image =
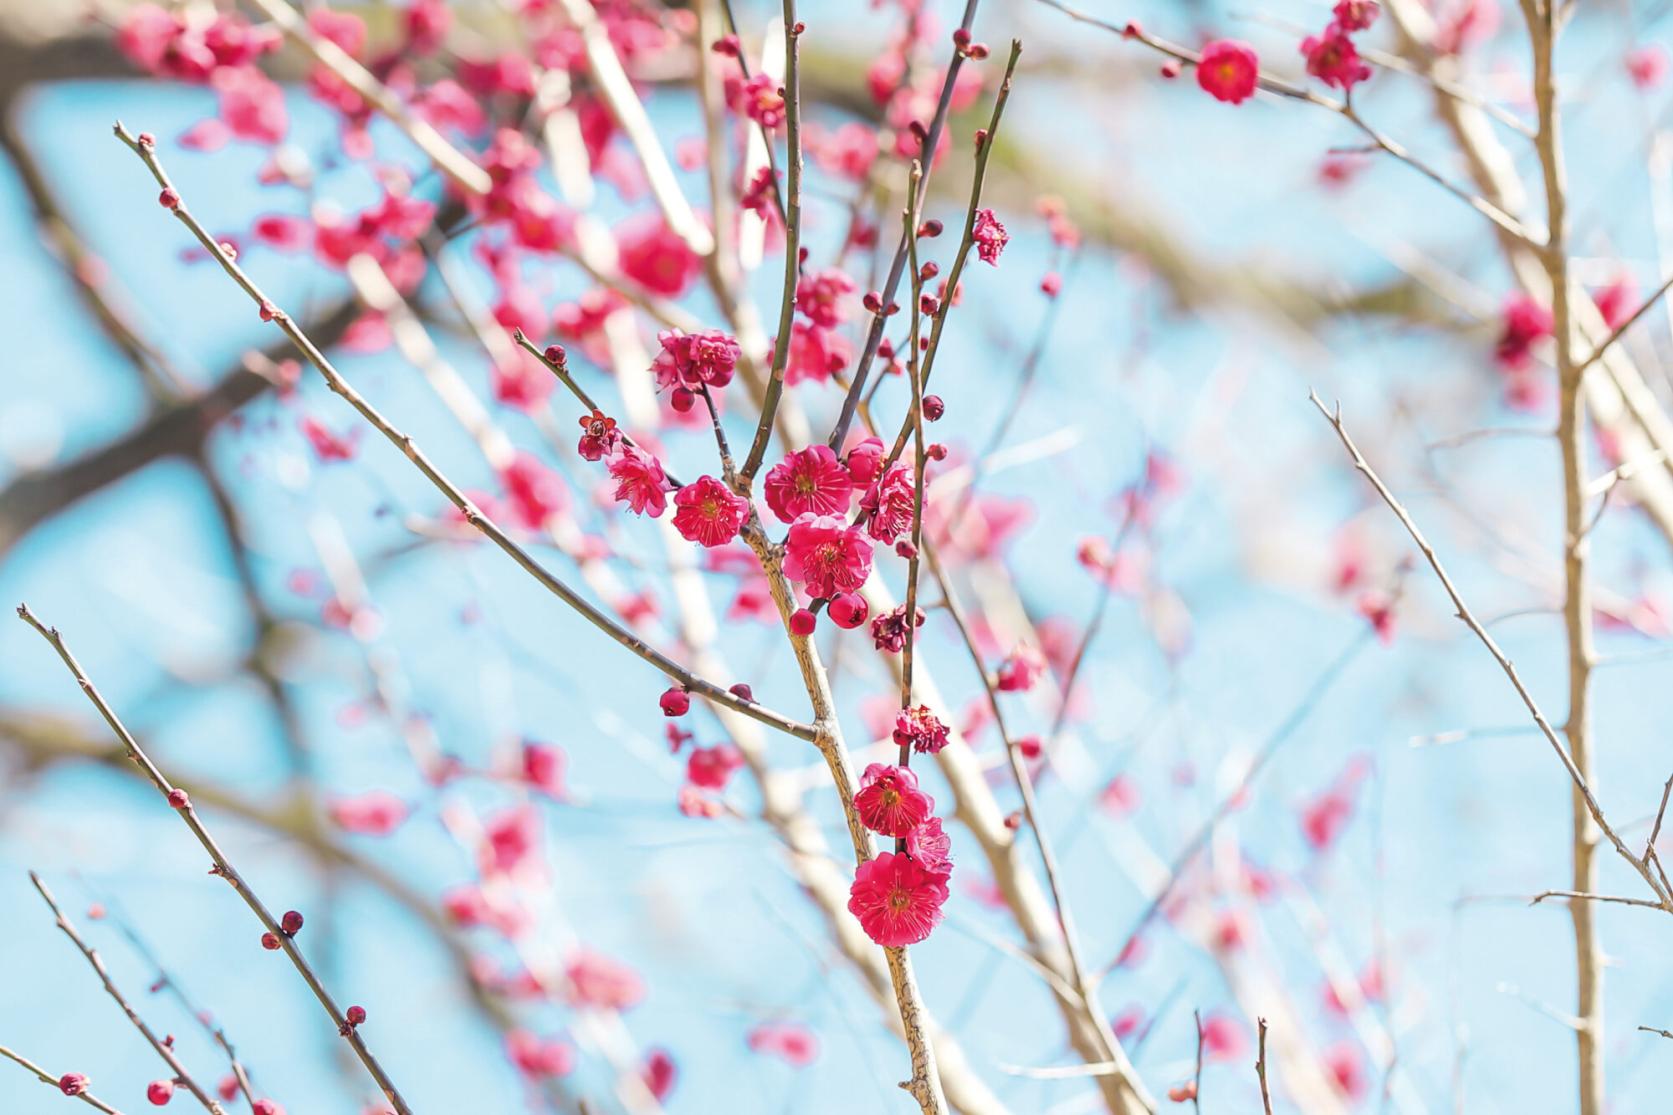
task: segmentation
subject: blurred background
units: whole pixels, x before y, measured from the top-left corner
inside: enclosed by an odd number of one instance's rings
[[[1052,667],[1034,692],[1004,696],[1013,730],[1048,740],[1040,801],[1100,997],[1152,1092],[1190,1078],[1204,1020],[1203,1110],[1255,1111],[1254,1015],[1279,1015],[1331,1075],[1344,1111],[1575,1111],[1572,930],[1563,903],[1528,899],[1569,884],[1569,785],[1547,744],[1307,398],[1340,399],[1347,428],[1422,525],[1554,721],[1563,713],[1559,471],[1547,353],[1513,376],[1495,355],[1516,278],[1487,222],[1327,110],[1265,95],[1235,108],[1158,72],[1162,57],[1032,0],[988,0],[976,16],[984,88],[955,117],[928,209],[956,230],[968,196],[968,133],[985,121],[1009,38],[1026,43],[984,197],[1012,234],[1000,268],[972,265],[937,365],[951,501],[978,461],[976,509],[948,537],[995,666],[1019,624],[1034,629]],[[255,231],[258,218],[365,209],[383,193],[375,168],[406,167],[416,196],[445,199],[414,147],[380,118],[353,154],[293,47],[262,60],[286,89],[279,146],[215,136],[216,91],[146,74],[114,42],[123,4],[0,4],[0,268],[0,597],[53,623],[158,763],[187,788],[230,855],[271,906],[307,914],[302,940],[341,1002],[366,1006],[365,1036],[417,1110],[487,1112],[562,1104],[508,1063],[507,1026],[574,1044],[563,1090],[614,1111],[613,1077],[661,1050],[673,1067],[668,1112],[903,1111],[904,1051],[806,895],[748,777],[729,781],[718,818],[681,812],[687,755],[672,754],[656,700],[666,683],[448,520],[435,490],[308,371],[278,391],[291,351],[156,203],[156,186],[110,125],[151,132],[187,203],[370,398],[469,491],[497,491],[495,470],[342,270]],[[0,1041],[131,1112],[162,1070],[40,903],[25,873],[39,870],[127,991],[205,1083],[225,1073],[196,1009],[223,1026],[257,1085],[294,1115],[354,1113],[376,1098],[300,982],[131,766],[45,642],[11,621],[0,633]],[[1605,3],[1580,9],[1561,49],[1576,269],[1586,287],[1649,294],[1673,261],[1664,3]],[[988,1088],[1016,1113],[1102,1110],[1086,1078],[1033,1072],[1077,1060],[969,832],[950,823],[956,868],[945,926],[913,953],[927,1003]],[[1595,710],[1600,800],[1619,830],[1641,842],[1671,771],[1668,544],[1648,487],[1620,486],[1594,532],[1600,654]],[[600,473],[573,456],[573,402],[525,408],[495,398],[493,363],[459,306],[493,307],[503,289],[459,227],[408,298],[441,354],[510,440],[563,476],[572,519],[660,645],[676,646],[670,561],[646,523],[600,512]],[[529,741],[559,749],[561,791],[533,796],[541,858],[535,949],[623,965],[627,1010],[595,1012],[520,991],[517,950],[492,929],[460,927],[456,901],[478,871],[462,836],[529,797],[508,771]],[[1658,1111],[1673,1069],[1673,1003],[1660,913],[1606,905],[1606,1067],[1614,1112]],[[1511,211],[1540,214],[1521,13],[1487,1],[1425,13],[1466,36],[1445,72],[1508,120],[1486,123]],[[900,34],[895,6],[805,0],[806,118],[824,132],[881,119],[867,70]],[[1271,72],[1305,82],[1297,41],[1330,18],[1324,4],[1083,3],[1088,13],[1193,46],[1215,36],[1248,40]],[[1473,178],[1432,84],[1391,60],[1422,56],[1386,15],[1362,41],[1392,56],[1354,96],[1364,116],[1458,183]],[[807,705],[780,629],[726,569],[705,575],[718,651],[771,707],[805,719]],[[945,716],[963,726],[1001,810],[1017,808],[975,668],[943,613],[932,610],[923,649]],[[820,629],[857,761],[880,758],[893,683],[862,636]],[[813,749],[770,735],[763,752],[846,867],[843,823]],[[638,77],[665,146],[702,142],[689,65],[648,53]],[[519,291],[543,344],[593,284],[569,262],[526,258]],[[842,247],[855,184],[810,158],[807,238],[818,261]],[[1673,321],[1658,307],[1624,345],[1651,400],[1673,402]],[[518,48],[517,23],[498,4],[457,3],[449,49],[475,59]],[[1170,864],[1267,747],[1273,752],[1154,919],[1144,915]],[[683,476],[713,469],[709,431],[683,424],[661,439]],[[0,1111],[45,1112],[67,1101],[5,1065]],[[601,176],[595,208],[611,224],[648,204],[628,174]],[[400,44],[400,5],[347,4],[382,50]],[[818,432],[835,417],[840,387],[805,381],[791,392]],[[782,266],[772,245],[749,283],[772,328]],[[777,6],[738,0],[739,33],[757,57]],[[377,792],[400,803],[393,832],[343,819]],[[471,772],[438,792],[413,761],[429,747]],[[535,539],[537,556],[599,598],[562,541]],[[583,385],[613,401],[610,372],[572,345]],[[934,66],[960,9],[927,3]],[[1601,891],[1637,895],[1631,873],[1603,858]],[[905,174],[892,164],[876,187],[892,220]],[[715,720],[694,714],[695,745],[726,742]],[[738,396],[727,419],[737,446],[754,426]],[[1092,623],[1059,731],[1060,687]],[[1116,554],[1103,578],[1084,559],[1089,539]],[[887,379],[876,406],[898,416],[906,388]],[[950,792],[930,766],[924,784],[950,816]],[[704,172],[682,160],[681,183],[706,198]],[[695,293],[687,308],[718,327],[712,300]],[[162,968],[190,1005],[153,986]]]

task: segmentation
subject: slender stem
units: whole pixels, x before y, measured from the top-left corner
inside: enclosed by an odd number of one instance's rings
[[[1526,686],[1514,665],[1481,622],[1468,607],[1428,540],[1409,513],[1368,463],[1347,431],[1338,409],[1333,413],[1314,393],[1310,399],[1332,425],[1357,470],[1364,476],[1399,520],[1420,550],[1450,599],[1457,615],[1495,659],[1567,773],[1588,814],[1622,859],[1634,868],[1656,897],[1663,909],[1673,914],[1673,894],[1655,876],[1646,862],[1631,851],[1605,817],[1584,774],[1571,757],[1560,736]]]
[[[187,1089],[205,1109],[217,1115],[223,1115],[222,1106],[202,1088],[184,1067],[170,1044],[159,1039],[123,994],[110,975],[100,955],[86,943],[62,909],[46,884],[36,872],[30,871],[28,877],[55,917],[57,926],[79,950],[100,979],[107,994],[116,1002],[128,1019],[167,1065],[176,1081]]]
[[[1590,676],[1596,657],[1593,636],[1591,591],[1588,577],[1586,411],[1582,369],[1574,362],[1574,333],[1567,245],[1566,183],[1553,59],[1558,34],[1553,0],[1521,0],[1533,52],[1533,82],[1539,129],[1536,140],[1546,195],[1548,237],[1541,257],[1550,283],[1559,391],[1558,438],[1561,452],[1564,519],[1564,623],[1568,661],[1568,713],[1565,728],[1572,764],[1579,779],[1571,796],[1572,854],[1572,890],[1585,895],[1597,891],[1597,848],[1599,836],[1579,787],[1595,781],[1590,716]],[[1569,902],[1575,941],[1577,992],[1576,1009],[1580,1115],[1603,1115],[1605,1104],[1603,977],[1603,954],[1591,901]]]
[[[37,1077],[42,1083],[58,1089],[60,1078],[52,1076],[43,1068],[9,1048],[0,1045],[0,1056],[17,1064]],[[88,1092],[82,1092],[73,1097],[107,1115],[123,1115],[118,1109],[109,1105]]]
[[[840,451],[862,396],[870,369],[881,341],[886,318],[886,308],[894,298],[906,266],[910,239],[913,230],[907,230],[898,243],[880,299],[881,304],[874,314],[838,419],[826,443],[834,450]],[[920,192],[927,191],[935,154],[949,114],[956,80],[965,59],[964,52],[956,46],[944,78],[937,106],[920,153],[925,165],[924,174],[919,186]],[[968,34],[973,26],[979,0],[967,0],[959,27]],[[922,204],[919,196],[914,203]]]
[[[1195,1064],[1191,1097],[1196,1115],[1201,1115],[1201,1086],[1205,1039],[1205,1034],[1199,1010],[1193,1010],[1193,1017],[1196,1033],[1196,1041]]]
[[[212,859],[214,872],[231,884],[265,928],[279,941],[282,949],[398,1114],[412,1115],[406,1103],[355,1027],[351,1026],[291,936],[283,932],[281,926],[221,850],[188,801],[176,810]],[[139,766],[166,800],[177,790],[140,746],[79,665],[56,628],[44,626],[25,605],[19,605],[17,614],[53,646],[83,691],[124,746],[129,758]]]
[[[913,500],[910,538],[913,549],[909,558],[903,614],[905,618],[901,666],[900,702],[903,710],[910,709],[913,702],[913,671],[916,642],[916,622],[919,577],[922,545],[922,523],[926,453],[922,411],[923,387],[920,342],[922,294],[922,275],[917,256],[918,198],[923,168],[914,160],[910,173],[907,205],[903,219],[903,234],[907,237],[912,290],[910,317],[908,369],[911,397],[908,418],[914,429],[915,455],[913,470]],[[909,767],[911,754],[910,742],[900,744],[899,765]],[[905,842],[897,839],[897,850],[904,850]]]
[[[799,40],[804,27],[796,20],[795,0],[782,0],[786,58],[785,88],[784,92],[788,166],[785,205],[785,248],[784,285],[770,371],[756,433],[737,479],[739,494],[746,494],[763,461],[772,434],[774,419],[781,398],[793,331],[796,293],[800,275],[801,189],[803,163],[800,112],[799,63]]]
[[[329,386],[402,452],[463,515],[467,522],[483,533],[522,568],[594,626],[675,681],[713,701],[723,704],[788,734],[810,741],[816,738],[815,726],[794,720],[734,694],[726,688],[698,676],[650,646],[586,600],[519,546],[432,463],[410,436],[397,429],[348,382],[286,312],[278,308],[193,216],[182,199],[173,212],[254,302],[264,310],[326,380]],[[114,133],[139,156],[162,187],[174,189],[152,147],[140,143],[118,122]]]
[[[1268,1080],[1266,1050],[1268,1025],[1267,1020],[1263,1017],[1258,1019],[1258,1053],[1256,1069],[1262,1103],[1263,1115],[1274,1115]]]

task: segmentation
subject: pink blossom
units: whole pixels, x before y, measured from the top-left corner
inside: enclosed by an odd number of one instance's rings
[[[560,747],[550,744],[528,741],[523,744],[521,759],[521,777],[526,784],[554,799],[561,800],[566,796],[564,777],[565,765],[565,756]]]
[[[216,71],[212,80],[219,98],[219,116],[237,138],[270,145],[283,141],[288,128],[288,118],[282,88],[258,70],[252,68],[224,68]]]
[[[860,787],[854,798],[854,806],[862,822],[871,830],[887,836],[903,838],[927,819],[933,810],[933,800],[918,788],[916,775],[908,768],[874,762],[868,766],[861,778]]]
[[[313,238],[307,221],[300,217],[282,214],[270,214],[257,218],[251,229],[252,238],[278,251],[293,252],[306,250]]]
[[[1201,1025],[1202,1039],[1205,1056],[1213,1060],[1233,1059],[1241,1056],[1246,1047],[1246,1038],[1243,1027],[1234,1019],[1221,1014],[1214,1014],[1203,1018]]]
[[[664,1102],[672,1091],[677,1074],[676,1065],[672,1057],[666,1050],[655,1048],[646,1053],[642,1070],[642,1077],[648,1091],[660,1102]]]
[[[1635,86],[1642,90],[1650,90],[1659,85],[1666,75],[1669,65],[1668,50],[1659,44],[1648,44],[1629,51],[1625,58],[1625,67]]]
[[[1046,668],[1045,658],[1038,649],[1029,644],[1018,644],[1004,660],[996,672],[996,688],[1002,691],[1025,691],[1031,689]]]
[[[500,478],[515,519],[527,530],[543,530],[550,519],[567,507],[568,494],[557,474],[545,466],[537,457],[526,451],[518,451],[511,462],[501,471]]]
[[[1517,293],[1506,300],[1502,313],[1502,328],[1495,352],[1495,359],[1506,368],[1523,368],[1531,361],[1533,344],[1553,334],[1553,320],[1551,311],[1525,294]]]
[[[1197,80],[1200,87],[1218,100],[1239,105],[1255,93],[1258,76],[1258,59],[1254,50],[1246,43],[1235,40],[1216,40],[1203,45],[1197,69]]]
[[[539,816],[532,806],[525,805],[508,810],[489,820],[485,827],[484,870],[507,872],[514,870],[527,860],[537,851],[540,840]]]
[[[1637,290],[1629,277],[1622,275],[1592,293],[1592,298],[1607,328],[1614,329],[1620,326],[1637,307]]]
[[[777,80],[762,72],[757,72],[739,85],[736,100],[746,116],[760,124],[764,129],[771,131],[777,128],[785,121],[786,103]]]
[[[397,829],[409,814],[408,805],[401,799],[388,791],[374,790],[358,796],[333,798],[327,808],[328,816],[336,826],[347,832],[364,835],[385,836]]]
[[[901,709],[897,714],[893,731],[893,739],[901,747],[911,746],[916,752],[933,754],[945,747],[949,741],[949,728],[926,706],[921,705],[914,708]]]
[[[1009,239],[1008,234],[1004,226],[996,217],[991,209],[984,208],[977,211],[973,225],[972,240],[981,260],[996,267],[1000,256]]]
[[[1371,77],[1372,70],[1361,58],[1347,30],[1338,24],[1332,22],[1320,35],[1307,37],[1301,44],[1300,50],[1306,60],[1307,72],[1330,86],[1347,90]]]
[[[820,599],[845,591],[858,591],[871,571],[872,545],[856,530],[845,525],[840,518],[803,513],[791,525],[787,536],[784,571],[792,580],[803,583],[808,593]]]
[[[633,969],[618,961],[598,953],[582,950],[566,965],[565,972],[569,985],[567,997],[571,1005],[618,1011],[630,1009],[642,1000],[644,993],[643,982]]]
[[[929,816],[906,835],[906,850],[917,863],[931,874],[949,877],[952,870],[950,837],[944,830],[941,818]]]
[[[659,460],[634,445],[624,444],[608,464],[609,474],[618,481],[614,496],[615,501],[626,503],[635,514],[644,515],[648,512],[652,518],[659,518],[666,509],[667,480]]]
[[[805,1026],[791,1022],[767,1022],[754,1027],[746,1037],[747,1046],[754,1052],[778,1057],[795,1067],[805,1067],[817,1059],[820,1045],[815,1034]]]
[[[736,340],[729,335],[715,329],[687,335],[675,329],[659,333],[661,348],[651,367],[659,387],[665,389],[683,385],[693,389],[706,385],[713,388],[723,388],[731,381],[741,350]]]
[[[323,462],[339,462],[353,460],[362,428],[356,427],[346,436],[336,434],[312,416],[305,415],[298,421],[298,427],[311,446],[317,458]]]
[[[869,536],[890,545],[911,529],[915,505],[915,490],[912,470],[897,462],[872,484],[860,501],[860,507],[868,513],[865,527]]]
[[[712,747],[694,748],[688,756],[687,765],[687,779],[696,787],[713,790],[723,790],[733,773],[743,765],[743,755],[738,748],[730,744],[721,744]]]
[[[513,1065],[526,1076],[535,1079],[563,1076],[573,1071],[575,1060],[574,1052],[566,1042],[555,1038],[541,1038],[526,1030],[518,1029],[508,1034],[506,1041],[507,1054]]]
[[[763,486],[766,503],[781,522],[790,523],[803,514],[838,516],[846,515],[852,492],[850,474],[839,465],[832,450],[823,444],[816,444],[789,455],[766,473]]]
[[[900,653],[904,647],[905,633],[905,605],[900,605],[891,611],[880,615],[873,619],[870,630],[876,649],[893,653]],[[922,609],[915,609],[915,627],[923,627],[926,617]]]
[[[931,873],[904,854],[885,852],[859,866],[850,894],[848,908],[859,920],[862,928],[873,941],[886,947],[903,947],[924,941],[941,919],[943,905],[949,896],[945,878]]]
[[[807,321],[795,321],[792,326],[790,345],[785,374],[785,384],[792,386],[805,381],[827,382],[831,376],[845,368],[852,356],[851,346],[846,338],[839,333]]]
[[[1380,14],[1380,5],[1374,0],[1339,0],[1333,10],[1334,21],[1346,32],[1356,32],[1365,30],[1372,26]]]
[[[651,293],[671,298],[683,294],[701,269],[702,261],[657,214],[646,214],[625,221],[615,229],[620,266],[623,273]]]
[[[853,281],[845,272],[831,267],[824,270],[807,272],[799,280],[795,294],[796,309],[817,326],[828,330],[840,325],[848,318],[844,301],[856,289]]]
[[[589,461],[598,461],[612,452],[621,443],[622,435],[614,418],[608,417],[598,410],[593,410],[590,414],[581,416],[579,422],[584,432],[578,443],[577,451],[582,458]]]
[[[873,436],[868,436],[849,450],[844,462],[852,480],[856,486],[867,485],[876,477],[885,454],[885,449],[880,438]]]
[[[749,512],[749,501],[732,493],[719,479],[706,475],[682,488],[674,496],[675,512],[672,522],[684,539],[709,547],[723,546],[735,539]]]

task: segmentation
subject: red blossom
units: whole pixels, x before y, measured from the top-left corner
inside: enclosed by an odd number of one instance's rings
[[[1000,255],[1008,242],[1009,236],[1004,226],[996,217],[991,209],[984,208],[977,211],[973,225],[972,240],[981,260],[993,266],[997,266]]]
[[[848,908],[859,920],[862,928],[873,941],[886,947],[904,947],[924,941],[941,921],[942,907],[949,896],[945,878],[931,873],[906,855],[884,852],[859,867],[850,894]]]
[[[615,229],[620,266],[623,273],[651,293],[671,298],[683,294],[701,269],[702,261],[658,214],[645,214],[625,221]]]
[[[872,484],[860,501],[860,506],[867,512],[866,531],[871,537],[890,545],[911,528],[914,515],[915,491],[912,472],[907,466],[897,463]]]
[[[613,497],[616,501],[626,503],[635,514],[659,518],[666,509],[667,480],[663,468],[658,460],[635,445],[624,445],[608,464],[609,473],[618,483]]]
[[[1333,22],[1320,35],[1307,37],[1301,44],[1300,50],[1306,60],[1306,71],[1326,84],[1346,91],[1371,77],[1372,70],[1361,58],[1347,30],[1339,24]]]
[[[892,738],[901,747],[909,746],[919,753],[937,753],[949,743],[949,728],[926,706],[921,705],[914,708],[902,709],[897,713]]]
[[[871,830],[887,836],[903,838],[928,818],[934,809],[933,799],[918,789],[916,776],[910,769],[887,764],[873,763],[867,767],[860,780],[860,788],[854,797],[854,806],[862,822]]]
[[[846,514],[852,494],[850,474],[840,466],[832,449],[822,444],[816,444],[791,454],[767,472],[763,482],[764,497],[770,509],[781,522],[790,523],[803,514],[838,516]]]
[[[712,330],[689,334],[676,330],[668,330],[659,334],[660,350],[650,367],[660,388],[665,389],[683,385],[695,390],[705,385],[716,389],[725,387],[732,379],[741,350],[736,340],[724,332]]]
[[[930,816],[910,831],[906,837],[906,851],[918,864],[931,874],[949,877],[952,870],[950,837],[944,830],[941,818]]]
[[[841,325],[848,317],[844,300],[857,288],[852,279],[843,271],[833,268],[804,274],[799,280],[795,296],[796,310],[822,329],[831,329]]]
[[[817,1059],[819,1052],[819,1041],[812,1031],[799,1023],[780,1021],[763,1023],[752,1029],[746,1037],[747,1046],[754,1052],[778,1057],[795,1067],[805,1067]]]
[[[676,510],[672,522],[684,539],[708,547],[724,546],[736,538],[749,512],[749,501],[732,493],[719,479],[706,475],[676,491],[674,498]]]
[[[1255,93],[1258,76],[1258,59],[1254,50],[1246,43],[1236,40],[1214,40],[1203,46],[1197,68],[1197,80],[1200,87],[1218,100],[1239,105]]]
[[[872,561],[872,545],[856,530],[845,525],[841,518],[803,513],[793,522],[787,535],[784,571],[793,581],[801,582],[811,595],[822,598],[844,591],[856,591],[862,586],[870,572]]]
[[[526,451],[518,451],[511,462],[501,470],[500,477],[510,507],[517,522],[527,530],[543,530],[551,518],[561,512],[568,505],[568,494],[560,478],[534,455]]]

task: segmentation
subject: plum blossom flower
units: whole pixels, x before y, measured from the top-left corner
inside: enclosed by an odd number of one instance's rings
[[[648,512],[652,518],[659,518],[666,509],[667,480],[663,468],[658,460],[635,445],[623,445],[607,466],[610,474],[618,482],[614,495],[615,500],[626,503],[635,514],[644,515]]]
[[[847,365],[852,355],[851,347],[847,339],[839,333],[809,321],[795,321],[792,326],[790,345],[785,372],[785,384],[792,386],[805,381],[824,383]]]
[[[501,472],[501,482],[505,486],[507,499],[516,521],[530,531],[543,529],[549,520],[567,506],[568,494],[558,476],[531,453],[519,451]]]
[[[1502,327],[1495,351],[1495,359],[1505,368],[1516,369],[1526,367],[1531,360],[1533,346],[1539,341],[1551,335],[1553,330],[1553,318],[1550,310],[1525,294],[1518,293],[1507,299],[1502,312]]]
[[[1380,14],[1380,5],[1374,0],[1339,0],[1333,10],[1334,22],[1346,32],[1356,32],[1365,30],[1372,26]]]
[[[741,350],[736,340],[724,332],[712,330],[689,334],[676,330],[668,330],[658,334],[661,348],[651,367],[660,388],[684,386],[696,390],[705,385],[715,388],[723,388],[731,381]]]
[[[918,788],[916,775],[908,768],[874,762],[868,766],[862,776],[859,790],[854,796],[854,806],[862,822],[871,830],[887,836],[903,838],[928,818],[933,810],[933,800]]]
[[[841,269],[832,268],[805,274],[799,279],[795,297],[796,309],[816,325],[825,329],[835,328],[846,320],[844,299],[856,289],[854,281]]]
[[[905,625],[905,606],[901,605],[873,619],[870,630],[876,649],[893,653],[899,653],[903,650],[906,630]],[[915,609],[915,627],[923,627],[926,617],[922,609]]]
[[[327,813],[333,823],[344,831],[357,834],[382,836],[389,835],[407,818],[409,810],[407,804],[397,796],[386,791],[375,790],[361,795],[334,798],[328,805]]]
[[[791,525],[787,536],[784,571],[793,580],[803,583],[810,594],[822,598],[846,591],[857,591],[869,575],[872,562],[872,545],[859,531],[849,527],[839,518],[806,513],[799,516]]]
[[[521,777],[527,785],[556,800],[562,800],[566,795],[564,779],[565,755],[561,749],[553,745],[531,741],[523,743],[521,759]]]
[[[1236,40],[1215,40],[1203,45],[1197,69],[1197,80],[1200,87],[1218,100],[1239,105],[1255,93],[1258,75],[1258,59],[1254,50],[1246,43]]]
[[[897,714],[893,731],[893,739],[900,747],[910,746],[919,753],[937,753],[949,743],[949,728],[926,706],[921,705],[914,708],[901,709]]]
[[[581,416],[578,422],[584,431],[576,449],[583,459],[596,462],[611,453],[621,441],[623,436],[617,427],[616,420],[595,409],[590,414]]]
[[[1046,667],[1046,662],[1042,653],[1032,645],[1024,643],[1015,647],[1002,663],[996,672],[996,688],[1002,691],[1025,691],[1032,688]]]
[[[1362,60],[1347,30],[1338,23],[1332,23],[1320,35],[1307,37],[1301,44],[1300,50],[1306,60],[1307,72],[1328,85],[1347,91],[1354,85],[1370,78],[1372,74],[1370,67]]]
[[[542,1038],[528,1031],[519,1029],[511,1032],[506,1039],[507,1054],[513,1065],[526,1076],[535,1079],[563,1076],[574,1070],[575,1053],[568,1044],[557,1038]]]
[[[870,483],[876,476],[881,466],[881,462],[885,455],[885,450],[881,439],[875,436],[868,436],[849,450],[844,462],[855,485],[865,485]]]
[[[794,1067],[804,1067],[818,1058],[819,1042],[814,1033],[806,1027],[797,1023],[780,1021],[762,1023],[750,1031],[746,1038],[749,1048],[757,1053],[779,1057]]]
[[[950,856],[951,842],[939,817],[930,816],[906,835],[906,851],[921,866],[931,874],[949,878],[953,867]]]
[[[911,528],[914,514],[915,494],[912,471],[904,465],[896,463],[874,482],[860,501],[861,508],[869,514],[864,528],[870,536],[887,544],[891,544]]]
[[[996,267],[1001,253],[1008,242],[1008,234],[1004,226],[996,217],[991,209],[984,208],[977,211],[973,226],[972,239],[981,260]]]
[[[629,219],[615,229],[620,266],[623,273],[651,293],[673,298],[684,293],[701,268],[702,261],[659,215],[652,213]]]
[[[862,928],[873,941],[885,947],[903,947],[924,941],[940,921],[948,890],[945,878],[931,873],[907,855],[885,852],[859,867],[850,894],[848,908],[859,920]]]
[[[569,985],[567,998],[571,1005],[618,1011],[630,1009],[643,999],[644,983],[633,969],[622,963],[599,953],[583,950],[571,959],[564,969]]]
[[[749,512],[749,502],[734,494],[719,479],[706,475],[676,491],[674,498],[676,509],[672,522],[683,538],[707,547],[725,546],[736,537]]]
[[[721,744],[712,747],[692,749],[687,761],[687,778],[693,786],[711,790],[723,790],[732,774],[743,765],[743,756],[738,748],[730,744]]]
[[[789,523],[804,514],[840,516],[846,513],[852,491],[851,475],[838,464],[834,451],[822,444],[816,444],[789,455],[766,474],[763,484],[765,499],[770,509],[782,522]]]

